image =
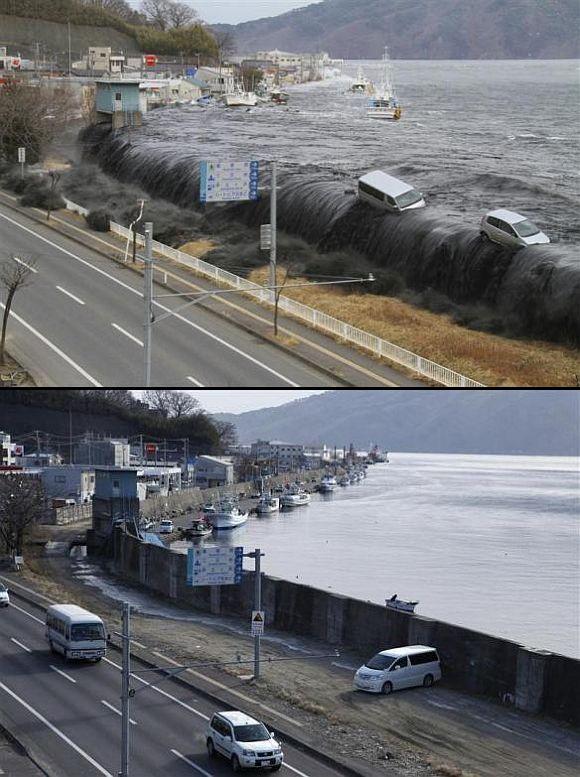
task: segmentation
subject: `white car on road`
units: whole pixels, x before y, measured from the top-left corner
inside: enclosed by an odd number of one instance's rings
[[[5,607],[9,606],[10,602],[8,590],[1,582],[0,585],[0,607]]]
[[[283,763],[283,754],[280,744],[274,737],[274,733],[269,731],[264,724],[239,711],[228,711],[214,714],[208,726],[206,737],[206,743],[209,756],[213,757],[217,754],[224,756],[230,763],[234,772],[238,772],[249,768],[268,769],[272,771],[278,771]]]
[[[174,529],[174,525],[172,519],[164,519],[160,521],[158,532],[159,534],[164,533],[168,534],[173,533]]]

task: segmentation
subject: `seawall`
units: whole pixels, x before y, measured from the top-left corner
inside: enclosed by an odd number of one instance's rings
[[[389,610],[385,607],[263,575],[262,600],[266,615],[266,626],[300,635],[318,638],[337,647],[353,649],[366,657],[381,649],[408,644],[435,645],[440,653],[446,683],[462,691],[496,698],[530,714],[546,714],[580,728],[580,661],[426,617]],[[115,573],[194,609],[218,615],[238,616],[250,622],[253,600],[253,572],[245,572],[241,585],[192,588],[186,585],[186,556],[138,540],[118,530],[114,533],[112,569]]]

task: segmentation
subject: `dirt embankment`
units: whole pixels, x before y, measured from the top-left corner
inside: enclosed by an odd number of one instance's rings
[[[452,777],[573,777],[580,752],[580,737],[565,726],[522,715],[491,702],[450,691],[443,684],[431,689],[417,688],[385,697],[354,692],[351,687],[352,667],[362,663],[357,655],[343,654],[337,659],[299,660],[264,665],[263,678],[257,685],[250,683],[251,662],[221,674],[223,683],[238,688],[243,694],[301,722],[312,742],[323,742],[327,750],[359,760],[378,774],[406,777],[436,774]],[[253,658],[253,643],[245,623],[180,608],[133,586],[130,591],[141,601],[142,612],[132,618],[135,639],[181,663],[212,660],[222,661]],[[39,545],[23,575],[36,587],[54,600],[72,599],[104,615],[113,630],[119,626],[119,607],[98,588],[81,582],[89,576],[99,576],[113,587],[126,584],[107,575],[91,558],[73,562],[65,555],[46,556]],[[264,659],[333,652],[329,646],[280,632],[268,634],[263,644]],[[44,527],[42,541],[48,537],[67,545],[79,533],[76,527]],[[163,612],[164,618],[151,615]]]

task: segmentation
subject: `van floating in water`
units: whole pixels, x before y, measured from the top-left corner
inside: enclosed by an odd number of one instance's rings
[[[545,244],[550,243],[550,239],[532,222],[520,214],[504,209],[497,209],[486,214],[481,221],[480,235],[485,238],[497,243],[513,247],[524,247],[536,244]]]
[[[409,184],[381,171],[373,171],[359,178],[358,185],[358,195],[360,200],[367,202],[377,208],[399,213],[406,210],[425,207],[426,203],[423,195]]]

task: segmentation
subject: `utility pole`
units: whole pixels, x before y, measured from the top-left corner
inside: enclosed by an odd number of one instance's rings
[[[145,367],[144,382],[146,387],[150,387],[151,375],[151,338],[152,316],[152,289],[153,267],[152,247],[153,225],[151,222],[146,222],[145,229],[146,249],[144,263],[144,298],[145,314],[144,327],[145,331],[144,348]]]
[[[36,452],[38,458],[40,455],[40,435],[39,430],[35,430],[36,440]]]
[[[144,458],[143,437],[143,433],[139,435],[140,439],[140,450],[141,462],[141,466],[144,466],[145,463]]]
[[[73,453],[72,432],[72,411],[69,407],[69,464],[73,464]]]
[[[72,74],[72,70],[71,61],[72,61],[71,54],[71,30],[70,19],[68,22],[68,75],[70,80]]]
[[[253,553],[244,554],[244,557],[253,558],[255,562],[254,583],[254,611],[261,611],[261,566],[260,561],[261,557],[265,555],[260,549],[255,549]],[[254,680],[259,679],[260,673],[260,643],[261,637],[257,633],[254,637]]]
[[[277,256],[276,254],[277,242],[277,164],[274,160],[271,164],[271,186],[270,209],[271,238],[269,284],[272,287],[276,287],[276,268]]]
[[[129,767],[130,745],[129,735],[130,713],[130,628],[130,605],[124,601],[123,606],[122,637],[122,693],[121,697],[122,715],[122,739],[121,768],[119,773],[119,777],[129,777]]]

